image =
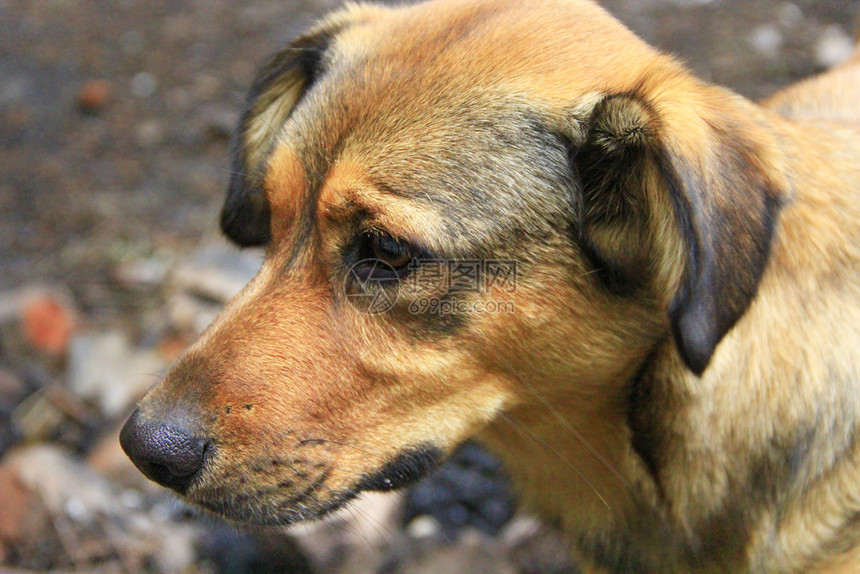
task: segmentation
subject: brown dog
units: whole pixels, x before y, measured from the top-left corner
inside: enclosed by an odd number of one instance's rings
[[[860,190],[860,62],[853,63],[781,93],[762,107],[694,78],[676,62],[652,49],[587,0],[441,0],[405,8],[349,6],[269,60],[256,81],[237,138],[235,169],[221,227],[239,245],[267,245],[264,268],[143,401],[122,432],[122,445],[144,473],[198,505],[236,520],[278,525],[321,516],[364,490],[396,488],[421,476],[465,438],[476,434],[503,456],[525,502],[561,527],[587,562],[611,572],[860,572]]]

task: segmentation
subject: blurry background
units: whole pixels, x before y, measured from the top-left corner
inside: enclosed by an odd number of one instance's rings
[[[526,516],[512,513],[502,474],[493,459],[472,446],[409,496],[372,497],[322,525],[296,527],[291,533],[239,533],[209,518],[198,518],[135,472],[117,446],[118,426],[147,388],[259,265],[259,253],[236,251],[218,236],[217,215],[226,185],[230,134],[258,62],[339,2],[288,0],[0,0],[0,565],[20,571],[139,572],[535,573],[574,572],[554,534]],[[842,0],[605,0],[602,4],[651,43],[680,56],[701,76],[756,99],[847,57],[859,2]]]

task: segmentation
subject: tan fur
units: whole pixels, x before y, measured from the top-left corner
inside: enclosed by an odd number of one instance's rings
[[[146,420],[166,420],[181,410],[215,446],[200,475],[184,494],[188,500],[237,520],[278,524],[317,516],[344,502],[370,476],[408,449],[428,444],[445,452],[475,434],[503,456],[525,503],[563,528],[581,560],[612,572],[851,572],[860,570],[860,454],[854,446],[860,423],[860,60],[778,93],[761,106],[693,78],[680,64],[648,47],[589,1],[439,0],[406,8],[349,6],[298,41],[312,44],[325,34],[320,76],[313,85],[295,66],[260,82],[238,140],[238,166],[249,175],[230,197],[237,202],[260,192],[271,220],[264,268],[139,406]],[[436,320],[407,312],[408,302],[447,294],[423,267],[415,271],[419,287],[401,292],[399,305],[384,315],[366,315],[345,302],[352,285],[343,259],[357,233],[380,230],[450,259],[512,259],[520,263],[516,292],[493,288],[470,299],[514,304],[516,313],[482,313]]]

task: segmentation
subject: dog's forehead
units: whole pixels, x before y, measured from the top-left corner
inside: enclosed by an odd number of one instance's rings
[[[402,214],[402,203],[416,205],[450,234],[486,243],[491,226],[501,236],[506,226],[519,226],[514,220],[528,209],[549,216],[559,208],[553,198],[568,173],[562,141],[545,127],[533,105],[520,102],[515,95],[464,87],[460,91],[437,83],[435,91],[413,92],[416,81],[433,87],[433,80],[405,73],[369,86],[367,82],[341,79],[333,73],[307,101],[291,135],[312,183],[307,187],[321,206],[355,201],[359,196],[372,200],[357,206],[374,211],[371,205],[384,206],[379,215]]]
[[[333,167],[344,161],[377,189],[423,203],[444,220],[480,236],[491,220],[498,234],[507,226],[535,225],[514,220],[529,213],[553,214],[551,198],[566,174],[564,153],[545,117],[570,104],[576,95],[600,89],[625,60],[609,61],[611,50],[595,53],[595,42],[610,42],[621,36],[634,37],[598,7],[577,0],[529,4],[513,1],[447,0],[394,9],[353,6],[339,20],[325,49],[323,70],[284,128],[284,138],[304,164],[310,192],[320,199],[320,191],[337,190],[340,182],[328,180]],[[342,187],[334,196],[341,200],[346,195]],[[600,39],[590,37],[600,28]]]
[[[606,89],[629,90],[619,78],[632,77],[621,69],[640,56],[651,56],[650,50],[598,6],[577,0],[548,0],[537,3],[508,0],[441,0],[394,9],[353,5],[339,21],[325,49],[324,68],[296,117],[296,132],[304,141],[308,154],[324,152],[328,159],[349,146],[368,155],[375,148],[386,154],[422,149],[426,155],[465,146],[462,154],[479,153],[490,135],[508,134],[508,139],[537,115],[567,107],[581,95]],[[613,49],[615,43],[623,43],[624,49]]]
[[[451,83],[452,88],[491,86],[530,88],[547,96],[569,97],[576,92],[590,91],[611,85],[624,89],[624,82],[637,80],[638,73],[621,73],[638,68],[654,53],[651,49],[598,5],[580,0],[543,0],[537,3],[518,0],[437,0],[389,10],[371,6],[352,6],[339,18],[327,50],[330,63],[363,63],[372,80],[409,73],[416,80]]]

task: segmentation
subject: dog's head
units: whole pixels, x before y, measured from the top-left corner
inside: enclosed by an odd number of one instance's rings
[[[775,159],[748,103],[691,79],[678,65],[648,48],[598,7],[580,0],[535,3],[446,0],[404,8],[349,6],[268,60],[254,84],[237,135],[232,179],[221,222],[225,234],[240,245],[266,245],[263,269],[142,402],[122,433],[123,446],[144,473],[202,506],[240,520],[279,524],[321,515],[364,489],[393,489],[422,475],[443,455],[506,410],[545,401],[595,412],[624,395],[626,384],[657,345],[673,344],[692,373],[702,373],[720,340],[748,307],[765,266],[783,181],[773,179]]]

